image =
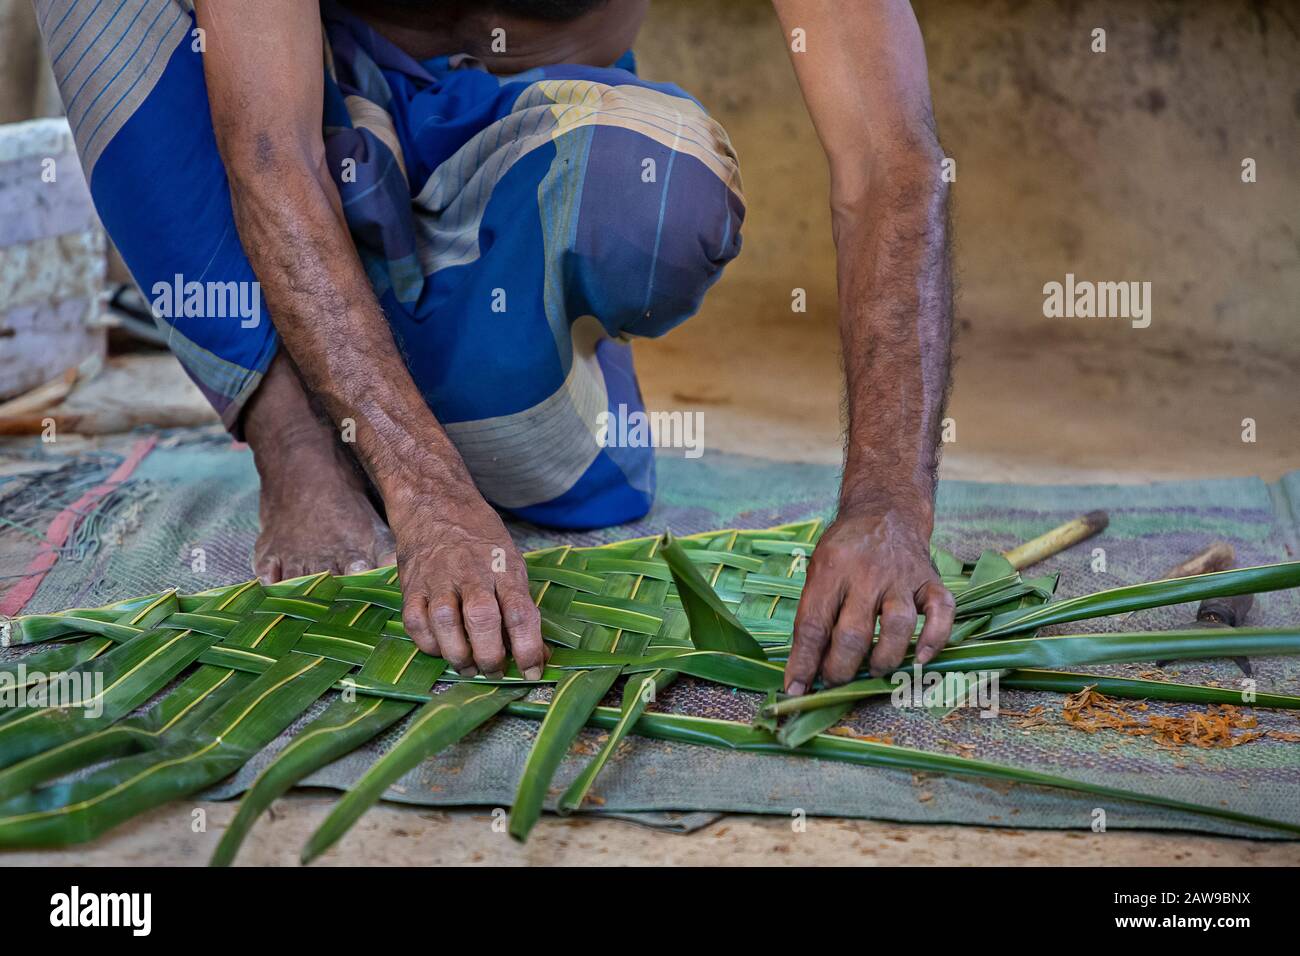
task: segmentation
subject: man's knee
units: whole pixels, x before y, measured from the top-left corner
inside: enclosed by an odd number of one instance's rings
[[[578,301],[573,304],[597,317],[611,334],[658,336],[696,313],[707,290],[740,250],[740,232],[745,210],[736,158],[724,131],[692,101],[637,87],[608,109],[607,119],[565,135],[584,137],[585,156],[569,195],[577,197],[577,221],[567,253],[566,278]]]

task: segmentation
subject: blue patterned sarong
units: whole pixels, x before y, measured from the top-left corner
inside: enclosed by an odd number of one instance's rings
[[[523,519],[554,526],[597,527],[641,517],[653,501],[653,448],[604,446],[598,439],[600,415],[643,411],[627,337],[660,335],[693,314],[724,265],[738,253],[744,209],[736,158],[724,131],[683,90],[638,79],[630,52],[610,69],[558,64],[511,76],[495,76],[465,55],[418,62],[328,1],[321,6],[327,51],[323,139],[353,239],[411,375],[489,501]],[[159,282],[246,283],[255,279],[236,232],[226,177],[215,142],[190,5],[182,0],[35,0],[40,23],[99,215],[146,296]],[[215,321],[208,315],[174,314],[158,319],[187,371],[232,429],[279,346],[272,322]]]

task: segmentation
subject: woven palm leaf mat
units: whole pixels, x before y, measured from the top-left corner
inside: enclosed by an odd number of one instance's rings
[[[969,559],[985,548],[1006,549],[1086,510],[1106,508],[1112,523],[1104,535],[1055,556],[1034,572],[1060,571],[1059,598],[1153,578],[1217,538],[1233,542],[1242,566],[1293,559],[1300,534],[1300,472],[1272,484],[1253,479],[1163,483],[1147,486],[1025,486],[955,482],[940,486],[935,542]],[[1092,827],[1097,799],[1048,790],[773,756],[757,756],[633,737],[598,779],[596,812],[651,815],[642,820],[687,829],[718,811],[850,816],[1027,827]],[[93,606],[174,586],[187,593],[248,578],[247,558],[256,532],[256,479],[248,452],[212,435],[165,435],[111,491],[92,502],[24,609],[29,612]],[[1148,738],[1078,731],[1061,721],[1061,695],[1003,689],[999,719],[982,719],[973,710],[942,720],[921,710],[863,704],[850,715],[843,731],[1203,803],[1220,802],[1246,812],[1300,823],[1300,745],[1266,737],[1229,749],[1163,748]],[[598,532],[562,535],[521,524],[511,528],[522,548],[538,548],[561,541],[586,546],[659,532],[668,527],[680,535],[726,527],[759,528],[830,514],[836,483],[836,469],[714,454],[699,460],[661,457],[658,505],[644,521]],[[386,796],[413,804],[509,806],[537,726],[535,722],[503,716],[408,774]],[[102,453],[63,464],[54,480],[0,482],[0,516],[40,531],[121,466],[121,457]],[[752,719],[761,697],[683,678],[661,695],[655,709],[738,720]],[[1153,807],[1107,804],[1106,827],[1175,828],[1259,837],[1260,831]],[[305,785],[346,788],[394,739],[400,728],[306,779]],[[1260,691],[1300,694],[1300,662],[1293,658],[1257,658],[1252,660]],[[1180,662],[1163,671],[1169,679],[1235,686],[1240,676],[1231,661]],[[1300,621],[1300,594],[1277,592],[1258,596],[1249,623],[1263,625]],[[209,797],[229,797],[241,792],[297,729],[326,705],[322,702]],[[0,531],[0,565],[7,573],[35,555],[36,537],[7,526]],[[1139,612],[1128,627],[1166,629],[1189,621],[1193,605]],[[1258,730],[1300,731],[1294,713],[1260,709]],[[564,788],[584,765],[585,753],[574,753],[553,782]],[[1151,665],[1113,665],[1093,671],[1136,677]],[[1147,714],[1184,713],[1189,705],[1151,703]],[[600,733],[586,730],[574,751],[594,752]],[[1119,628],[1113,621],[1071,624],[1073,630]],[[1035,719],[1006,715],[1026,713],[1044,707]]]

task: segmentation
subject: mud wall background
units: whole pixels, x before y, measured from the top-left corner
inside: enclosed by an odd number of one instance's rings
[[[923,0],[914,4],[925,37],[938,126],[946,154],[958,160],[953,209],[956,261],[961,292],[957,314],[964,329],[1051,343],[1058,336],[1097,336],[1125,349],[1183,350],[1198,347],[1300,353],[1300,6],[1291,3],[1104,0]],[[746,334],[743,327],[759,316],[789,319],[790,287],[804,286],[817,319],[834,322],[834,275],[823,158],[801,102],[778,24],[764,0],[656,0],[638,48],[643,75],[674,80],[697,96],[727,127],[739,151],[749,209],[744,251],[706,305],[719,335]],[[1153,323],[1142,331],[1121,320],[1044,318],[1042,286],[1069,273],[1080,279],[1152,281]],[[1090,52],[1093,27],[1107,30],[1107,53]],[[1257,160],[1257,183],[1241,183],[1242,158]]]
[[[926,41],[940,135],[959,172],[954,190],[955,248],[961,291],[958,315],[964,329],[1050,344],[1058,336],[1093,336],[1125,349],[1183,350],[1197,348],[1300,354],[1297,312],[1300,278],[1300,6],[1272,0],[1034,0],[917,0],[916,7]],[[756,323],[790,320],[790,288],[808,289],[810,314],[799,321],[834,322],[834,270],[828,223],[824,161],[800,99],[779,27],[766,0],[655,0],[638,48],[643,75],[677,82],[697,96],[728,128],[741,156],[749,209],[744,252],[707,303],[705,316],[719,335],[753,335]],[[29,0],[0,0],[0,123],[47,113],[34,18]],[[1042,286],[1069,273],[1094,281],[1152,281],[1153,317],[1150,329],[1135,330],[1122,320],[1043,318]],[[1090,52],[1091,30],[1107,30],[1107,53]],[[1241,160],[1256,159],[1258,182],[1242,184]]]

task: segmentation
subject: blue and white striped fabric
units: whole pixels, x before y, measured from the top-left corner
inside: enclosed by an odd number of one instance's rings
[[[727,261],[738,253],[744,208],[735,156],[724,131],[681,89],[638,79],[630,53],[610,68],[561,65],[496,77],[465,55],[416,61],[328,0],[322,6],[327,55],[323,138],[354,242],[415,383],[459,449],[487,500],[529,521],[567,527],[599,527],[643,516],[653,497],[653,449],[603,446],[597,439],[600,414],[643,410],[626,337],[661,334],[692,315]],[[255,278],[236,234],[224,169],[217,153],[190,9],[180,0],[36,0],[40,21],[97,207],[137,281],[146,292],[159,281],[240,282]],[[231,428],[277,350],[274,326],[175,316],[163,320],[175,352]]]

